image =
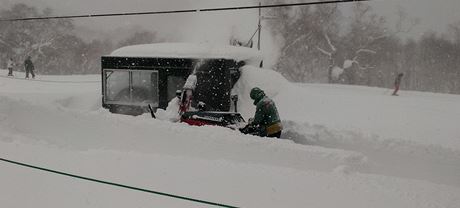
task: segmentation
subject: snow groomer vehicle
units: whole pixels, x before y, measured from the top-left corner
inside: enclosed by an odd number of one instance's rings
[[[176,104],[180,121],[193,125],[211,125],[228,126],[245,120],[237,111],[237,96],[230,93],[240,76],[240,68],[246,64],[259,66],[262,60],[260,53],[254,49],[240,46],[201,44],[183,43],[158,43],[152,44],[127,46],[116,50],[110,54],[101,58],[102,86],[102,106],[108,109],[113,113],[132,115],[139,115],[150,112],[153,118],[158,109],[167,109]]]

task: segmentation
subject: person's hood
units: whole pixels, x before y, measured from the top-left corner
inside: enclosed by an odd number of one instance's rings
[[[255,105],[261,100],[265,97],[265,95],[264,91],[257,87],[255,87],[251,90],[250,95],[251,99],[255,100],[254,101],[253,105],[254,104]]]

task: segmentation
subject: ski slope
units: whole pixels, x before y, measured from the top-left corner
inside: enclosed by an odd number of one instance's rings
[[[387,89],[350,86],[313,84],[292,84],[283,79],[279,74],[269,70],[245,67],[241,78],[233,90],[240,96],[238,107],[246,119],[254,113],[254,107],[247,94],[253,86],[260,86],[276,101],[285,129],[281,140],[242,135],[234,130],[218,127],[194,127],[183,124],[151,119],[148,115],[136,117],[112,114],[100,107],[100,75],[70,76],[40,76],[35,80],[23,80],[21,72],[14,73],[18,79],[0,77],[0,157],[66,172],[138,187],[241,207],[458,207],[460,203],[460,131],[457,127],[460,122],[459,95],[452,95],[402,91],[399,97],[388,96]],[[4,207],[205,207],[202,204],[103,185],[16,166],[0,161],[0,201]],[[0,70],[0,74],[7,74],[6,70]]]

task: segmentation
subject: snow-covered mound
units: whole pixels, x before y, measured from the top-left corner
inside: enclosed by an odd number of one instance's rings
[[[239,98],[238,101],[238,108],[241,113],[245,118],[252,117],[255,111],[255,107],[249,95],[252,88],[257,87],[262,88],[268,97],[275,98],[280,92],[285,90],[285,88],[289,88],[292,84],[287,81],[282,75],[274,71],[269,69],[261,68],[250,66],[244,66],[241,70],[241,76],[235,85],[233,89],[232,94],[237,94]]]
[[[317,84],[294,84],[287,81],[278,73],[268,69],[262,69],[249,66],[243,68],[241,78],[236,84],[233,93],[238,94],[241,99],[238,104],[245,118],[253,116],[255,108],[249,96],[250,90],[254,87],[259,87],[265,91],[267,95],[275,100],[282,120],[293,121],[300,123],[319,124],[333,129],[349,131],[386,139],[402,139],[429,145],[440,145],[447,148],[454,148],[460,151],[460,129],[458,125],[460,118],[460,109],[458,105],[460,96],[454,95],[402,91],[400,97],[390,96],[391,90],[387,89],[357,86]]]
[[[402,91],[400,97],[389,96],[390,90],[386,89],[355,86],[312,84],[294,84],[287,81],[278,73],[268,69],[262,69],[249,66],[243,68],[242,76],[235,86],[234,90],[241,98],[238,104],[245,118],[253,117],[255,108],[249,96],[250,90],[254,87],[259,87],[265,91],[267,95],[275,100],[284,126],[283,138],[292,140],[300,144],[320,146],[337,149],[343,149],[363,153],[369,161],[365,172],[382,174],[401,177],[408,177],[428,180],[440,183],[460,185],[460,129],[456,126],[460,120],[460,111],[457,107],[460,96]]]
[[[454,103],[460,102],[460,96],[401,91],[401,97],[384,96],[384,89],[333,85],[301,85],[289,83],[277,73],[270,70],[246,67],[234,90],[240,97],[239,107],[246,118],[252,116],[254,108],[248,95],[252,86],[259,86],[276,101],[285,127],[283,139],[272,139],[243,135],[236,131],[220,127],[195,127],[184,124],[152,119],[147,115],[136,117],[111,114],[100,106],[100,80],[100,75],[80,76],[38,76],[37,81],[0,77],[0,157],[81,175],[128,185],[242,207],[457,207],[460,202],[460,160],[457,130],[451,128],[450,122],[459,123],[458,109]],[[202,207],[202,204],[122,189],[50,174],[0,162],[0,200],[4,207]],[[440,125],[428,128],[422,119],[430,116],[433,120],[440,116],[445,120],[436,120]],[[410,116],[418,114],[417,118],[393,117],[407,107]],[[421,124],[418,130],[415,125],[407,125],[407,129],[397,127],[409,121]],[[441,132],[437,137],[430,137],[437,129]],[[382,114],[372,113],[371,109],[379,109]],[[379,131],[379,126],[394,133]],[[350,116],[347,123],[341,116]]]

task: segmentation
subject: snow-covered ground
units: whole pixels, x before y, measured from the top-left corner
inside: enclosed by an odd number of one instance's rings
[[[351,86],[310,84],[291,84],[273,71],[246,67],[234,90],[240,97],[239,108],[246,119],[252,115],[254,108],[248,96],[249,90],[254,86],[262,87],[276,102],[285,127],[282,139],[270,139],[244,135],[232,130],[219,127],[194,127],[183,124],[151,119],[148,115],[136,117],[111,114],[101,107],[100,75],[72,76],[38,76],[37,80],[15,79],[0,77],[0,157],[67,172],[128,185],[241,207],[458,207],[460,203],[460,115],[460,96],[402,91],[399,97],[390,96],[387,89]],[[201,204],[74,179],[0,162],[0,201],[3,207],[202,207]],[[3,69],[0,74],[8,74]]]

